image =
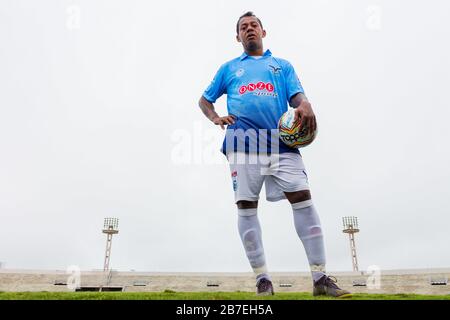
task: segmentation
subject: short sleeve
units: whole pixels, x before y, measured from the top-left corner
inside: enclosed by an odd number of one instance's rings
[[[292,65],[288,62],[286,62],[284,69],[286,83],[287,97],[289,102],[293,96],[298,93],[304,93],[304,90],[298,77]]]
[[[203,97],[210,102],[213,103],[221,96],[225,93],[226,93],[225,70],[225,65],[222,65],[217,72],[215,76],[210,84],[204,92]]]

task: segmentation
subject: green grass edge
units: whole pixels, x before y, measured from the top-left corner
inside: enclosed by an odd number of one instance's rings
[[[302,292],[282,293],[277,293],[273,296],[266,296],[260,297],[251,292],[174,292],[169,290],[165,292],[0,292],[0,300],[336,300],[336,298],[328,297],[313,297],[311,293]],[[358,293],[353,294],[351,298],[337,300],[434,300],[450,300],[450,294],[446,295],[397,294],[368,294]]]

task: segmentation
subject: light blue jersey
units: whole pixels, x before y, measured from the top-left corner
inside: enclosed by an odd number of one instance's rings
[[[222,94],[227,94],[227,105],[228,113],[236,118],[235,124],[228,126],[222,149],[225,154],[229,151],[262,152],[272,153],[283,152],[298,152],[298,150],[289,147],[279,140],[277,132],[278,121],[282,114],[287,111],[289,101],[296,93],[305,93],[293,67],[288,61],[273,56],[268,49],[261,58],[257,59],[244,53],[239,57],[223,64],[218,71],[210,85],[202,95],[206,99],[213,104]]]

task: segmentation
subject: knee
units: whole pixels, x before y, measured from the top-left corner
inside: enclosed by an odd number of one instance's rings
[[[311,194],[309,190],[300,190],[302,191],[290,192],[285,192],[286,197],[289,201],[292,204],[306,201],[311,200]]]
[[[251,201],[241,200],[236,203],[239,210],[240,209],[252,209],[257,208],[258,204],[258,201]]]

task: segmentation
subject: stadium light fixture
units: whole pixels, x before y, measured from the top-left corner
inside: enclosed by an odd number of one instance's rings
[[[350,246],[352,259],[353,271],[359,271],[356,250],[355,237],[355,233],[357,233],[361,230],[359,230],[358,221],[357,217],[351,216],[346,216],[348,217],[343,217],[343,232],[349,234]]]
[[[107,239],[106,246],[104,262],[104,271],[108,271],[109,269],[110,260],[111,256],[112,238],[113,234],[118,234],[119,232],[118,226],[119,222],[119,218],[105,218],[104,221],[103,233],[107,234]]]

